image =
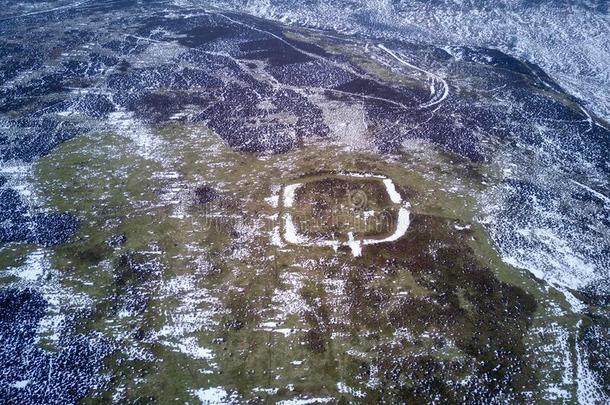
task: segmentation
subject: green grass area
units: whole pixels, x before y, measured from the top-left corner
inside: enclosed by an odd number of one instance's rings
[[[489,170],[438,152],[426,145],[389,156],[353,151],[327,141],[305,142],[300,149],[280,155],[253,155],[234,152],[205,127],[170,124],[157,130],[161,159],[142,157],[131,140],[109,132],[67,141],[37,164],[36,181],[46,207],[73,213],[83,220],[78,234],[68,243],[54,248],[52,263],[63,274],[62,283],[93,298],[93,316],[81,321],[82,330],[97,330],[119,341],[121,350],[107,360],[107,371],[116,376],[104,397],[109,398],[118,388],[128,401],[154,399],[160,402],[192,401],[192,389],[221,386],[249,400],[291,398],[303,394],[334,398],[395,401],[422,398],[434,393],[459,399],[465,389],[447,383],[471,376],[494,377],[506,382],[505,390],[536,391],[536,383],[551,365],[529,362],[529,346],[539,342],[527,333],[529,327],[556,321],[569,325],[575,318],[555,317],[541,310],[539,303],[550,300],[566,307],[560,294],[546,288],[527,274],[502,263],[481,226],[476,224],[477,196],[484,186],[481,181],[494,175]],[[350,251],[325,247],[277,246],[270,242],[278,211],[268,200],[286,184],[339,172],[372,172],[392,179],[403,198],[411,204],[412,223],[404,238],[392,243],[364,247],[362,257],[354,258]],[[343,205],[346,185],[313,183],[296,200],[315,215],[308,201],[327,190]],[[377,184],[362,182],[357,186],[371,196],[370,208],[379,209],[388,204]],[[213,191],[204,203],[197,197],[196,189],[204,185]],[[148,353],[155,361],[139,360],[132,353]],[[8,263],[20,263],[19,254],[4,255]],[[189,353],[198,348],[207,350],[203,359]],[[470,229],[458,230],[454,225],[471,225]],[[186,341],[193,343],[192,348],[179,348]],[[494,356],[499,350],[507,354],[502,359]],[[343,384],[358,390],[349,392]]]

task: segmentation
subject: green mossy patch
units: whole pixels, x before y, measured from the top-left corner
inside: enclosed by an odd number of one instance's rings
[[[550,320],[537,304],[546,298],[563,305],[560,295],[545,289],[533,278],[501,263],[475,216],[482,180],[494,175],[488,170],[434,151],[415,148],[390,156],[352,150],[324,141],[307,142],[298,150],[275,156],[241,154],[231,150],[205,127],[170,124],[154,132],[160,143],[160,159],[138,154],[138,147],[127,138],[109,133],[69,140],[38,163],[36,177],[45,206],[75,214],[83,221],[78,234],[71,242],[54,248],[51,260],[66,285],[93,298],[92,315],[81,322],[81,329],[100,331],[117,342],[117,350],[106,362],[107,371],[114,376],[106,392],[93,394],[89,401],[118,395],[126,401],[193,401],[193,389],[219,387],[243,400],[260,401],[308,397],[332,397],[339,401],[417,402],[436,397],[451,401],[500,399],[523,401],[531,399],[547,363],[531,361],[531,346],[538,343],[528,330]],[[301,212],[314,217],[324,210],[323,204],[348,205],[347,192],[362,191],[367,197],[366,211],[389,208],[387,193],[377,181],[341,181],[335,174],[348,172],[375,173],[392,179],[400,195],[411,204],[411,224],[405,236],[395,242],[364,246],[361,257],[353,257],[349,250],[274,244],[273,232],[279,221],[281,208],[269,203],[285,185],[319,176],[319,180],[307,183],[295,198]],[[564,319],[571,326],[576,319]]]

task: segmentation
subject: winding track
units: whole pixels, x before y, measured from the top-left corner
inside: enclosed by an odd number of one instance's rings
[[[55,11],[63,10],[68,9],[75,8],[87,3],[91,2],[91,0],[85,0],[73,3],[62,6],[52,8],[38,11],[35,11],[18,15],[10,16],[5,18],[1,18],[0,21],[6,21],[19,18],[35,15],[43,14]]]
[[[447,82],[439,76],[418,67],[404,60],[393,51],[389,49],[383,44],[378,44],[378,48],[384,51],[401,63],[424,74],[429,77],[431,82],[430,86],[431,98],[428,102],[420,105],[420,109],[431,107],[440,103],[446,99],[449,93],[449,87]],[[442,87],[442,93],[439,94],[435,86],[436,83],[440,83]]]
[[[425,103],[420,105],[416,109],[424,109],[438,104],[446,98],[449,92],[448,84],[445,80],[434,74],[410,64],[399,57],[383,45],[379,45],[380,48],[389,53],[400,62],[418,71],[423,73],[432,80],[431,89],[432,99]],[[279,36],[270,32],[231,18],[221,13],[213,12],[212,13],[222,17],[235,24],[241,25],[252,30],[271,36],[287,45],[296,51],[315,59],[322,60],[347,71],[356,76],[367,80],[371,80],[383,85],[384,84],[373,78],[356,71],[350,67],[322,57],[316,54],[302,50]],[[413,110],[413,107],[404,104],[399,102],[380,97],[370,96],[342,91],[334,89],[325,89],[325,90],[348,95],[385,102],[399,107],[406,110]],[[434,86],[435,82],[441,82],[443,86],[443,93],[440,97],[436,97],[437,93]]]

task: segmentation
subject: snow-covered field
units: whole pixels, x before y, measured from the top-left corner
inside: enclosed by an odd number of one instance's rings
[[[491,6],[481,1],[299,1],[171,0],[145,3],[76,1],[0,4],[0,109],[0,335],[5,343],[0,355],[0,397],[32,402],[112,399],[116,404],[150,397],[162,402],[199,400],[204,403],[280,400],[290,403],[424,399],[486,398],[489,402],[560,400],[583,403],[607,401],[610,276],[610,131],[601,117],[609,118],[609,35],[607,3],[500,1]],[[304,228],[298,214],[318,221],[336,206],[356,210],[346,231],[334,225],[321,229]],[[356,220],[372,218],[385,206],[394,225],[382,233],[356,230]]]
[[[211,3],[223,9],[231,9],[292,25],[316,28],[378,38],[406,40],[427,43],[476,46],[496,48],[516,57],[530,61],[540,66],[569,92],[585,101],[588,108],[606,119],[610,119],[610,95],[607,90],[610,85],[610,18],[608,2],[604,0],[580,1],[504,0],[490,2],[482,0],[442,0],[438,1],[382,0],[359,1],[353,0],[319,0],[306,2],[295,0],[215,0]],[[203,4],[200,0],[174,0],[178,5]]]

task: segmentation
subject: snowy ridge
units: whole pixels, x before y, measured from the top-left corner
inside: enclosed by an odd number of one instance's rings
[[[610,19],[607,2],[575,3],[542,2],[536,3],[523,0],[502,0],[492,5],[479,0],[462,1],[416,2],[381,0],[357,3],[345,0],[336,1],[302,2],[291,0],[214,0],[213,5],[219,8],[243,12],[291,25],[331,30],[350,35],[372,36],[385,39],[497,48],[511,55],[537,64],[570,93],[586,101],[589,108],[606,119],[610,119],[610,95],[601,89],[608,88],[610,81],[610,42],[607,34],[610,30]],[[174,0],[175,4],[185,6],[202,5],[202,0]]]

